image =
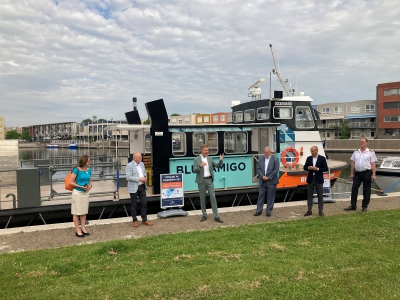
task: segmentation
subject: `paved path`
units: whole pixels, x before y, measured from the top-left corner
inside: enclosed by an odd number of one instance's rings
[[[62,247],[71,245],[88,244],[96,242],[136,238],[147,236],[198,230],[203,230],[226,226],[236,226],[248,224],[289,220],[295,220],[307,218],[320,218],[317,214],[317,207],[315,203],[313,209],[314,215],[310,217],[303,216],[307,209],[306,201],[295,201],[297,202],[276,203],[272,217],[266,217],[264,209],[262,216],[253,217],[256,207],[255,205],[224,208],[219,209],[220,216],[224,223],[220,224],[213,220],[211,208],[208,212],[208,221],[200,222],[201,210],[189,211],[187,217],[175,217],[164,219],[158,219],[156,215],[149,215],[148,219],[153,222],[154,226],[140,226],[136,228],[132,227],[131,217],[100,220],[90,220],[87,229],[92,235],[82,238],[76,238],[73,223],[66,223],[25,227],[5,229],[0,229],[0,253]],[[387,209],[395,209],[400,207],[400,193],[393,193],[385,197],[373,195],[368,212]],[[335,203],[325,203],[324,211],[328,222],[330,215],[361,213],[360,208],[358,211],[346,212],[342,209],[349,206],[349,198],[339,200]],[[360,199],[358,203],[361,206]]]

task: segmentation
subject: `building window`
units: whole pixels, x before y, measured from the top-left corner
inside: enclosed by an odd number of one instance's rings
[[[399,116],[388,116],[384,117],[384,122],[398,122],[399,120]]]
[[[193,133],[193,153],[198,156],[201,152],[201,145],[205,144],[208,145],[209,149],[209,153],[210,155],[214,155],[218,153],[218,136],[216,132],[197,132]]]
[[[269,118],[269,107],[261,107],[257,109],[257,120],[268,120]]]
[[[335,131],[335,139],[340,139],[342,134],[341,131]]]
[[[360,106],[358,105],[354,106],[351,106],[351,113],[360,113],[361,111]]]
[[[369,104],[371,105],[366,105],[365,107],[365,111],[368,112],[375,112],[375,105],[373,104]]]
[[[322,110],[322,114],[330,114],[330,108],[328,107],[323,107]]]
[[[383,108],[385,109],[396,108],[400,108],[400,102],[385,102],[387,103],[383,103]]]
[[[391,89],[385,89],[384,92],[384,96],[388,96],[392,95],[399,94],[399,88],[395,88]]]
[[[244,113],[244,121],[254,121],[255,119],[255,110],[253,109],[248,109],[250,110],[245,110]]]
[[[351,137],[354,138],[359,138],[361,137],[360,130],[353,130],[351,133]]]
[[[198,117],[197,118],[197,123],[199,124],[204,123],[202,121],[202,117],[200,116]]]
[[[216,116],[213,116],[213,120],[214,122],[218,122],[218,115],[214,115]]]
[[[292,119],[293,117],[293,108],[291,107],[287,107],[275,106],[273,111],[274,113],[274,118],[277,119]]]
[[[342,107],[335,107],[334,110],[334,114],[342,114]]]
[[[229,154],[236,153],[247,153],[247,132],[225,132],[224,135],[224,152]]]
[[[204,116],[203,121],[204,119],[204,123],[209,123],[210,121],[209,120],[209,116]]]
[[[225,115],[221,115],[220,118],[221,122],[225,122],[226,120],[226,116]]]
[[[244,121],[243,120],[243,112],[241,111],[239,112],[234,112],[233,117],[233,122],[235,123]]]

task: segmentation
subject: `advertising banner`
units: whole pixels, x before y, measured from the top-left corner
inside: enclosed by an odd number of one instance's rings
[[[183,179],[183,174],[160,174],[161,195],[160,193],[161,207],[163,209],[173,207],[183,207],[184,205]]]

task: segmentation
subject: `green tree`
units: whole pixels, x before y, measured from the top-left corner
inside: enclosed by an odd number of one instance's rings
[[[173,113],[173,114],[170,115],[172,116],[181,116],[181,115],[177,113]]]
[[[142,123],[145,125],[150,125],[150,119],[149,118]]]
[[[12,131],[8,131],[6,135],[6,139],[19,139],[20,135],[16,130],[10,130]]]
[[[93,121],[90,119],[85,119],[80,123],[89,123]]]
[[[96,122],[101,123],[107,123],[107,120],[105,119],[100,119]]]
[[[23,131],[21,135],[21,139],[25,140],[26,141],[31,142],[31,139],[32,141],[30,134],[29,136],[29,131],[25,130],[26,131]]]
[[[343,122],[341,129],[341,132],[342,134],[340,138],[343,139],[349,139],[350,137],[350,133],[348,125],[348,122]]]

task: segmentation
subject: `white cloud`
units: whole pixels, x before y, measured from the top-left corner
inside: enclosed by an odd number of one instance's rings
[[[140,114],[145,117],[144,102],[164,98],[169,113],[229,111],[230,100],[247,100],[247,88],[261,77],[267,78],[273,67],[269,44],[273,44],[275,55],[279,61],[281,74],[295,85],[297,77],[298,89],[313,97],[316,103],[365,99],[375,99],[376,84],[384,82],[399,81],[397,66],[400,42],[396,32],[399,27],[398,17],[400,10],[396,1],[317,1],[313,0],[295,1],[254,1],[250,3],[237,0],[227,1],[169,1],[87,0],[35,1],[22,0],[0,2],[0,102],[7,126],[23,126],[50,122],[77,121],[96,115],[106,119],[122,119],[125,112],[132,109],[131,97],[137,97]],[[265,83],[261,86],[264,95],[269,95],[269,85]],[[273,89],[281,89],[277,80],[273,78]]]

